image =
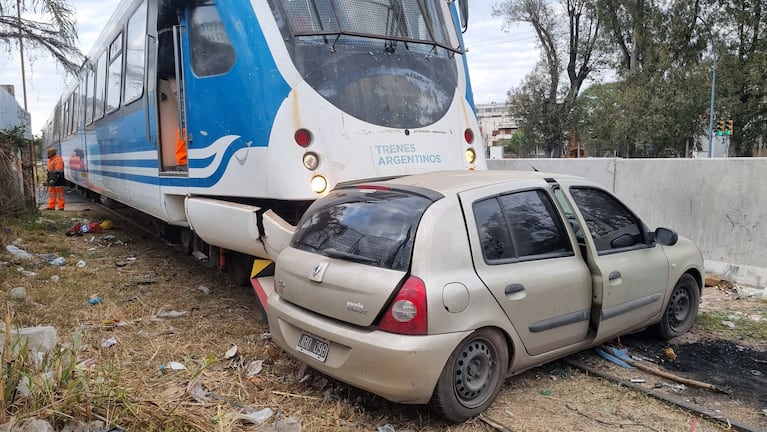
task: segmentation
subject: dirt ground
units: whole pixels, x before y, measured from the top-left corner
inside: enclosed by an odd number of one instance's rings
[[[151,430],[191,430],[214,431],[242,430],[323,431],[494,431],[478,418],[459,425],[440,422],[426,407],[398,405],[324,377],[286,355],[273,344],[253,293],[235,286],[224,273],[201,265],[192,257],[116,218],[116,228],[100,234],[68,237],[63,234],[76,220],[100,220],[110,215],[99,212],[97,205],[84,206],[63,212],[45,212],[28,227],[3,227],[0,271],[4,298],[12,287],[26,287],[27,297],[24,301],[10,300],[16,326],[55,325],[60,342],[72,343],[76,337],[84,341],[77,354],[81,373],[88,385],[76,403],[62,397],[44,410],[17,400],[12,408],[17,419],[33,415],[47,419],[58,427],[70,420],[103,420],[126,431]],[[611,431],[615,429],[661,431],[728,431],[727,423],[711,420],[557,361],[511,378],[486,415],[512,431]],[[676,375],[713,384],[731,393],[725,394],[689,386],[675,389],[675,382],[642,371],[625,369],[587,350],[568,359],[623,379],[645,380],[640,384],[688,403],[692,403],[751,426],[755,430],[767,430],[767,341],[762,337],[731,338],[728,333],[695,327],[691,333],[665,344],[644,333],[624,337],[620,342],[634,355],[649,359],[651,365]],[[730,288],[705,288],[701,309],[767,321],[767,303],[755,297],[744,298]],[[61,268],[39,262],[19,262],[5,252],[4,246],[19,239],[18,246],[33,254],[60,253],[68,262]],[[272,413],[263,425],[249,423],[246,415],[267,414]],[[87,300],[97,293],[103,301],[92,306]],[[663,352],[672,347],[677,360],[673,361]],[[17,267],[36,272],[36,276],[24,276]],[[174,361],[186,368],[173,370]]]

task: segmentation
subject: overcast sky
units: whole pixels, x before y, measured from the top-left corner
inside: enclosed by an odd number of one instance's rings
[[[509,89],[518,85],[522,78],[532,70],[539,56],[534,34],[528,25],[520,25],[503,32],[501,19],[491,18],[491,8],[501,0],[468,0],[470,5],[469,26],[464,38],[469,51],[468,56],[470,75],[476,103],[504,102]],[[32,116],[32,133],[39,136],[41,130],[63,89],[66,77],[62,69],[43,53],[25,50],[28,110]],[[87,53],[120,0],[70,0],[78,14],[79,42],[81,50]],[[11,84],[15,86],[16,98],[23,107],[23,97],[21,81],[21,69],[18,52],[0,52],[0,84]]]

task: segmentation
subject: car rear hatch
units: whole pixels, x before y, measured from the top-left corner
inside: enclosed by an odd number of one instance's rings
[[[314,203],[303,216],[288,248],[281,253],[277,261],[275,276],[277,293],[283,299],[316,313],[356,325],[367,326],[373,324],[403,281],[409,270],[416,230],[421,217],[430,204],[443,196],[433,191],[416,187],[396,189],[379,185],[362,185],[337,189]]]

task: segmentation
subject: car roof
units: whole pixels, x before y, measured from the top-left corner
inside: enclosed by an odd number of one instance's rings
[[[396,185],[401,185],[421,187],[447,194],[453,194],[477,188],[499,183],[534,180],[539,179],[575,179],[590,183],[579,177],[569,175],[530,171],[502,170],[489,170],[475,171],[455,170],[453,171],[436,171],[399,177],[382,181],[362,181],[357,184]]]

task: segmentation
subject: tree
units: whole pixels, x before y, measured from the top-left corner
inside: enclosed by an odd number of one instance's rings
[[[764,84],[767,80],[767,6],[764,1],[735,0],[713,6],[717,12],[713,21],[720,30],[716,38],[720,41],[717,83],[717,113],[720,120],[733,119],[735,124],[735,132],[731,138],[731,153],[736,156],[751,156],[757,143],[762,140],[767,131],[764,119],[767,118],[767,106],[764,102],[767,97],[767,89]]]
[[[77,38],[77,29],[74,11],[66,0],[0,0],[0,44],[4,44],[10,51],[21,39],[26,47],[42,49],[50,53],[69,73],[75,73],[81,65],[82,55],[76,46]]]
[[[528,76],[520,88],[509,92],[512,115],[521,119],[527,132],[541,143],[551,155],[558,155],[569,128],[569,118],[582,85],[600,62],[599,36],[600,24],[595,2],[590,0],[560,0],[564,13],[557,13],[550,0],[506,0],[493,8],[493,16],[502,16],[506,25],[515,22],[526,22],[533,26],[542,50],[542,59],[533,74]],[[534,109],[525,108],[521,103],[539,98]],[[568,82],[562,83],[560,77],[564,73]]]

